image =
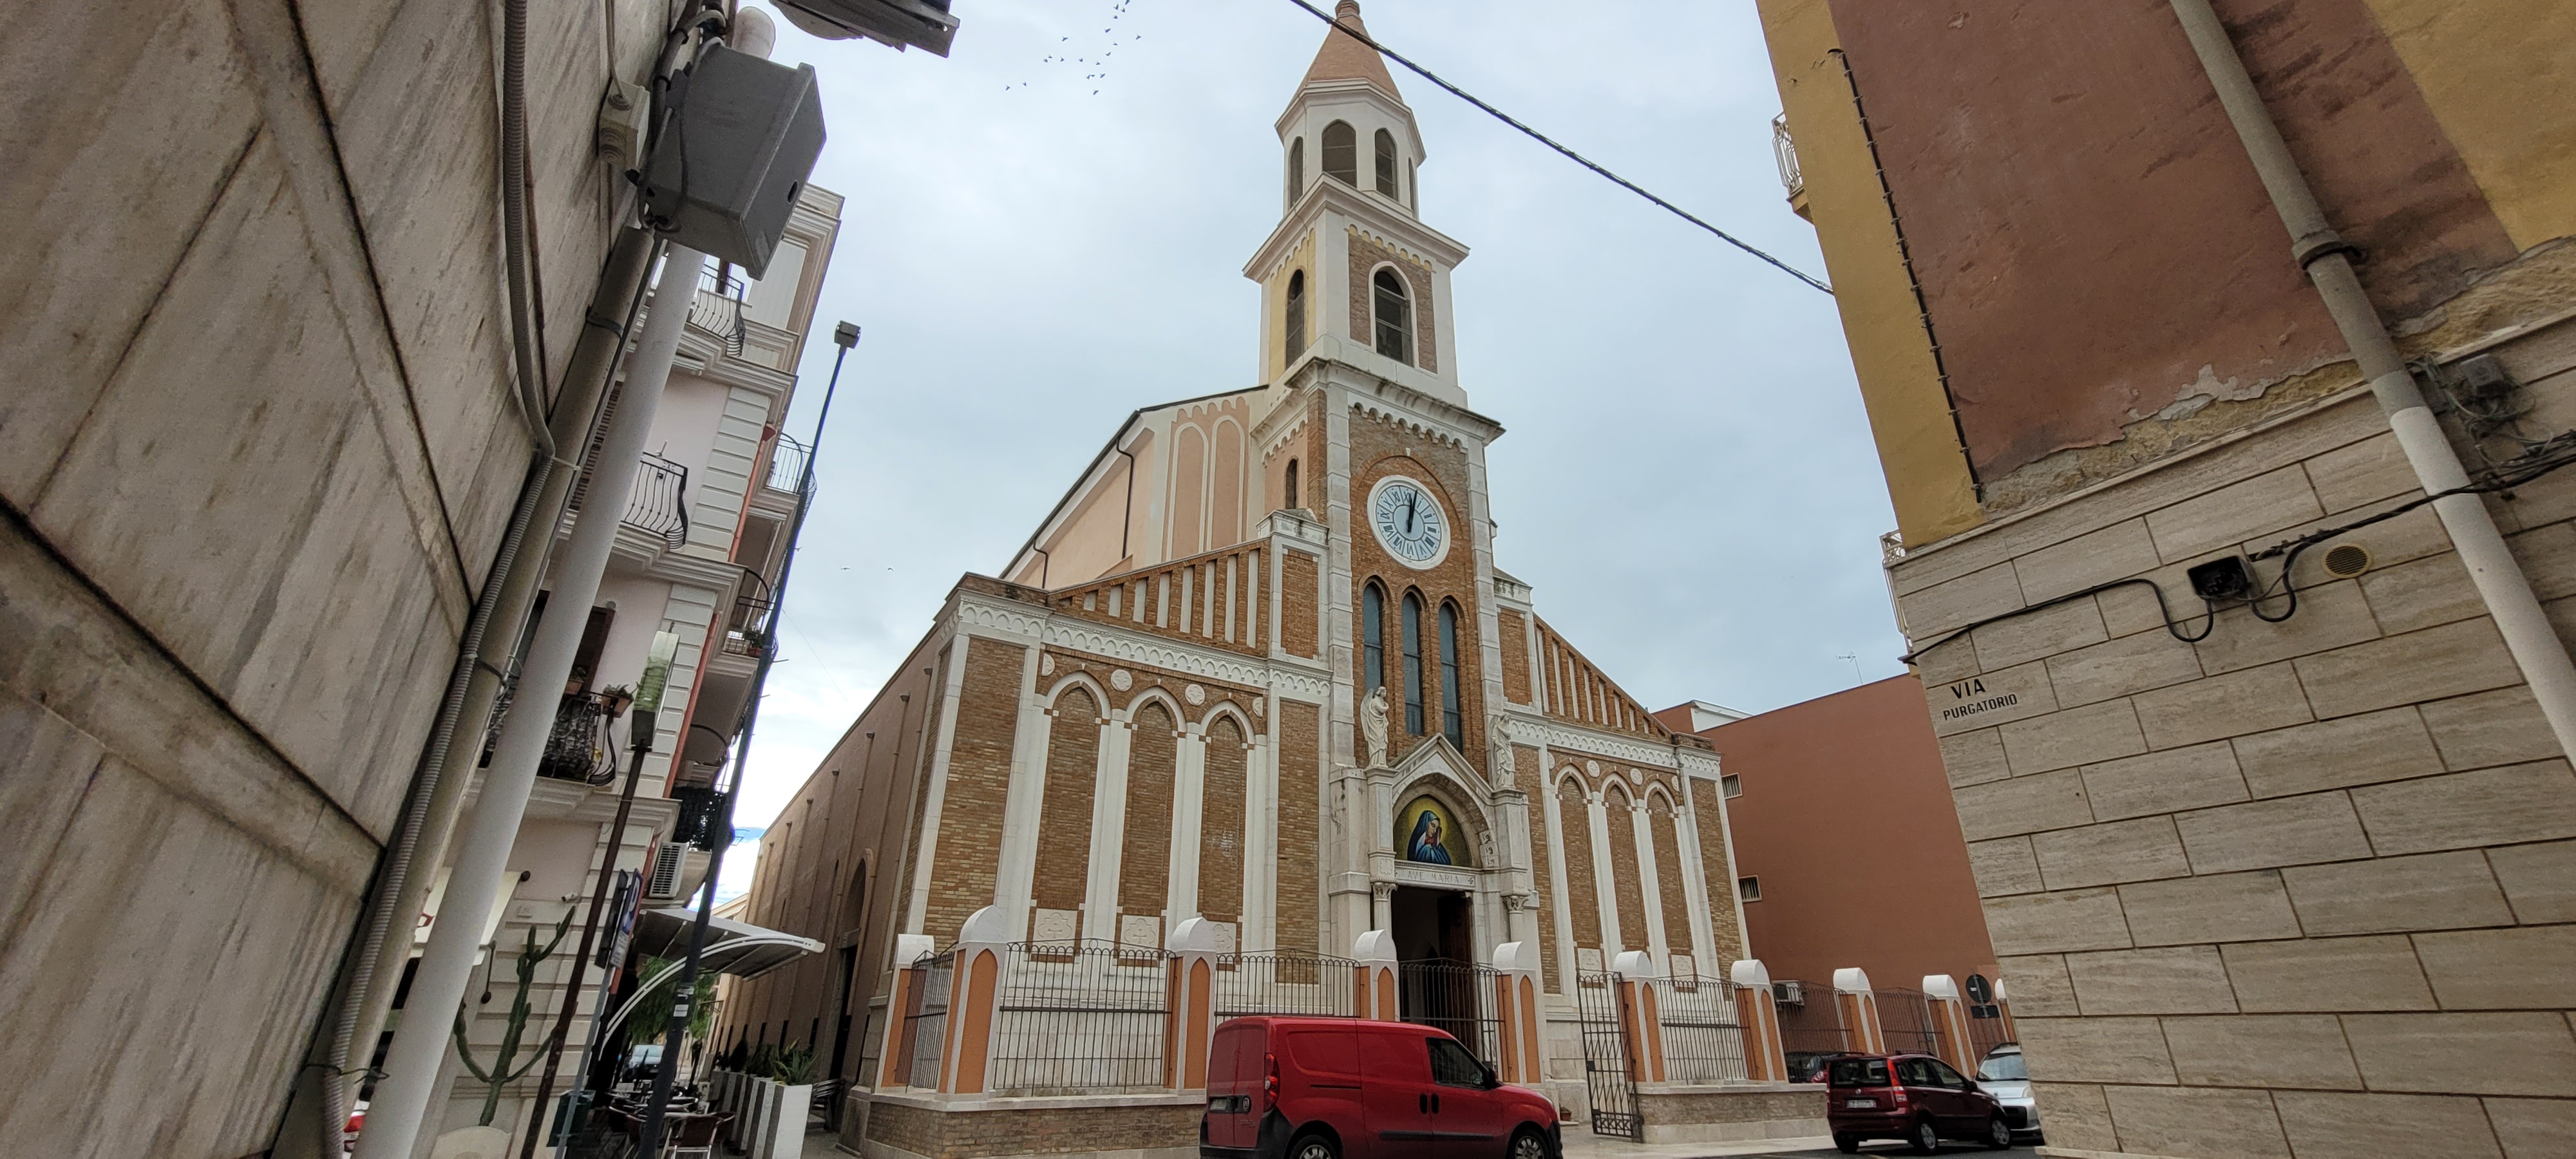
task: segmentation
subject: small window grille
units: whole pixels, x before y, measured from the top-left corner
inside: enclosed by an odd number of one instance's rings
[[[1735,798],[1743,795],[1743,789],[1738,775],[1723,775],[1721,779],[1722,794],[1726,798]]]
[[[1348,122],[1336,121],[1326,126],[1322,134],[1322,166],[1324,174],[1355,188],[1357,183],[1356,148],[1356,133]]]
[[[1740,900],[1747,902],[1759,901],[1762,897],[1760,884],[1758,876],[1739,877],[1737,884]]]
[[[1400,200],[1401,192],[1398,183],[1396,146],[1392,134],[1384,129],[1378,129],[1374,136],[1374,174],[1376,191],[1391,199]]]
[[[1303,138],[1292,139],[1288,160],[1288,184],[1286,200],[1292,206],[1303,191],[1305,181],[1303,172],[1304,160]]]
[[[1410,301],[1404,285],[1391,269],[1380,269],[1373,279],[1375,311],[1375,346],[1377,354],[1410,364],[1413,360],[1410,351]]]
[[[1284,350],[1283,363],[1294,360],[1307,346],[1306,326],[1305,281],[1301,270],[1293,273],[1288,284],[1284,308]]]

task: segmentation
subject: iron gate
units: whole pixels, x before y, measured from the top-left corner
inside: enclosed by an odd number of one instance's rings
[[[1478,1060],[1494,1066],[1499,1060],[1500,1020],[1493,1001],[1496,973],[1490,966],[1442,959],[1404,961],[1398,965],[1399,1017],[1402,1021],[1437,1028],[1452,1035]]]
[[[1618,974],[1579,974],[1576,995],[1593,1134],[1642,1141],[1642,1122],[1638,1111],[1630,1067],[1630,1051],[1620,1005]]]

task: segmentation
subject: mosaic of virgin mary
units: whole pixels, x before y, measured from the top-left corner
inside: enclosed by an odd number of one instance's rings
[[[1465,866],[1471,864],[1466,852],[1464,835],[1443,805],[1433,798],[1425,796],[1416,798],[1399,812],[1397,830],[1405,859],[1414,862],[1440,865]]]

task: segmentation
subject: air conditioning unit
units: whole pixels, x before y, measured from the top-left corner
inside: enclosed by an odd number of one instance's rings
[[[1795,980],[1782,980],[1771,983],[1776,1005],[1803,1006],[1805,999],[1802,982]]]
[[[649,865],[645,888],[645,899],[648,903],[682,901],[694,894],[703,883],[711,855],[686,844],[672,843],[658,846]]]
[[[897,48],[917,47],[946,58],[960,21],[949,13],[950,0],[776,0],[776,5],[788,21],[811,35],[826,39],[849,39],[860,35]]]

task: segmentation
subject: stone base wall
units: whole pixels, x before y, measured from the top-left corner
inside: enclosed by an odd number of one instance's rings
[[[933,1096],[853,1093],[839,1149],[869,1159],[1013,1159],[1024,1156],[1081,1156],[1099,1159],[1195,1159],[1203,1102],[1197,1095],[1126,1097],[1108,1099],[1028,1098],[941,1099]]]
[[[1766,1084],[1718,1086],[1652,1084],[1639,1087],[1636,1097],[1646,1143],[1693,1143],[1812,1137],[1827,1135],[1825,1088],[1810,1085]]]

